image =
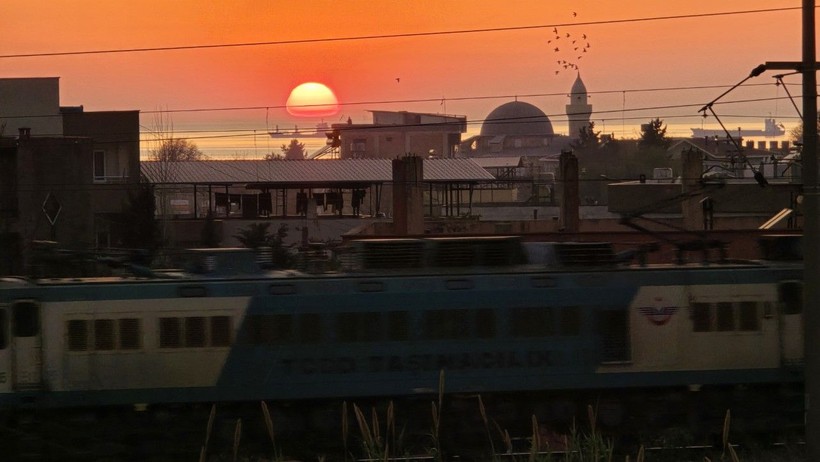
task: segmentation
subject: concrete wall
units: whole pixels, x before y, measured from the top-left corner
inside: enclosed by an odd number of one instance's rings
[[[20,127],[26,127],[31,129],[31,136],[39,137],[43,136],[50,137],[61,136],[63,132],[62,119],[60,113],[59,78],[55,77],[45,78],[0,78],[0,124],[5,123],[5,128],[1,136],[17,136]]]

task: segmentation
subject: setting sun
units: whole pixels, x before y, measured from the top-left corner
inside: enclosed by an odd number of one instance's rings
[[[299,85],[292,90],[286,104],[287,110],[291,115],[299,117],[320,117],[333,115],[338,112],[338,101],[332,90],[323,84],[314,82],[308,82]]]

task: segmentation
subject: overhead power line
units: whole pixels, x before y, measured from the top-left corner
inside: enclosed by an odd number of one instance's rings
[[[554,92],[550,93],[515,94],[501,95],[483,95],[447,98],[438,97],[432,98],[421,98],[397,100],[381,100],[346,102],[336,103],[341,107],[373,105],[436,103],[443,101],[451,102],[476,101],[482,100],[532,98],[551,97],[566,97],[568,92]],[[163,114],[209,112],[221,112],[278,109],[285,109],[287,105],[269,105],[267,106],[232,106],[205,108],[160,109],[150,110],[140,110],[140,114]],[[623,94],[657,92],[678,91],[689,91],[709,89],[725,89],[732,85],[702,85],[696,86],[662,87],[638,89],[587,91],[590,96],[610,94]],[[0,116],[0,120],[6,119],[62,117],[62,114],[16,114]],[[744,87],[752,87],[771,86],[776,84],[770,83],[755,83],[753,84],[745,84]],[[326,106],[326,104],[314,104],[312,105],[295,105],[291,107],[306,108],[317,106]]]
[[[0,55],[0,59],[29,58],[124,53],[136,53],[209,49],[264,46],[275,46],[353,41],[374,40],[470,34],[550,29],[557,27],[573,27],[673,20],[754,14],[800,10],[802,6],[692,14],[647,17],[565,23],[469,29],[370,35],[361,36],[331,37],[288,40],[233,43],[189,45],[175,46],[111,49],[63,51],[59,52],[25,53]]]

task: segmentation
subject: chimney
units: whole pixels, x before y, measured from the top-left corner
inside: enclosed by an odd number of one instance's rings
[[[781,142],[781,147],[782,151],[784,151],[788,152],[790,148],[790,142],[787,140],[785,140]]]
[[[745,146],[748,149],[753,149],[754,147],[754,141],[746,141]]]
[[[31,133],[31,128],[27,127],[21,127],[18,129],[19,133],[19,139],[24,140],[26,140],[30,139]]]
[[[393,194],[393,233],[398,236],[419,235],[424,234],[423,182],[423,159],[415,155],[392,160]]]
[[[763,150],[767,149],[766,148],[766,142],[764,141],[758,141],[757,145],[758,149]]]
[[[703,198],[702,187],[700,183],[703,172],[703,159],[701,153],[693,149],[682,151],[682,194],[688,198],[681,203],[681,210],[684,228],[691,231],[700,229],[703,223],[702,215],[702,207],[700,202]]]
[[[776,141],[770,141],[769,144],[769,149],[773,151],[778,149],[778,142]]]
[[[580,214],[579,175],[578,158],[570,151],[562,151],[559,158],[560,190],[560,220],[559,225],[562,231],[570,233],[577,233],[580,228]]]

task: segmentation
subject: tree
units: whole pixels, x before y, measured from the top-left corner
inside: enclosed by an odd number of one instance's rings
[[[271,250],[271,266],[275,268],[289,268],[293,267],[294,259],[285,246],[284,241],[288,233],[288,228],[287,224],[281,224],[276,233],[270,233],[268,230],[270,223],[250,223],[246,229],[240,229],[238,233],[234,237],[247,248],[258,249],[262,247],[269,247]]]
[[[641,125],[641,137],[638,143],[639,149],[643,150],[653,148],[660,148],[665,150],[669,147],[671,140],[666,135],[667,128],[659,118],[650,120],[649,123]]]
[[[214,248],[219,247],[220,241],[220,237],[214,217],[213,213],[210,209],[207,213],[203,226],[200,232],[200,242],[203,247],[210,248]]]
[[[596,148],[600,145],[600,132],[594,132],[594,122],[590,120],[590,123],[580,129],[578,139],[569,145],[575,150],[584,150]]]
[[[129,192],[126,202],[123,206],[122,233],[122,245],[127,248],[144,250],[151,253],[161,246],[161,238],[155,214],[155,199],[153,187],[147,184],[143,184],[136,192]]]
[[[292,139],[289,145],[282,145],[281,149],[285,159],[290,160],[305,160],[306,152],[304,143],[300,143],[297,139]]]
[[[792,128],[789,132],[790,137],[792,142],[796,144],[803,144],[803,123],[800,124]],[[820,120],[818,120],[818,129],[820,132]]]
[[[203,154],[194,143],[184,139],[178,138],[170,138],[163,141],[156,150],[151,152],[152,160],[163,162],[198,161],[202,159]]]

